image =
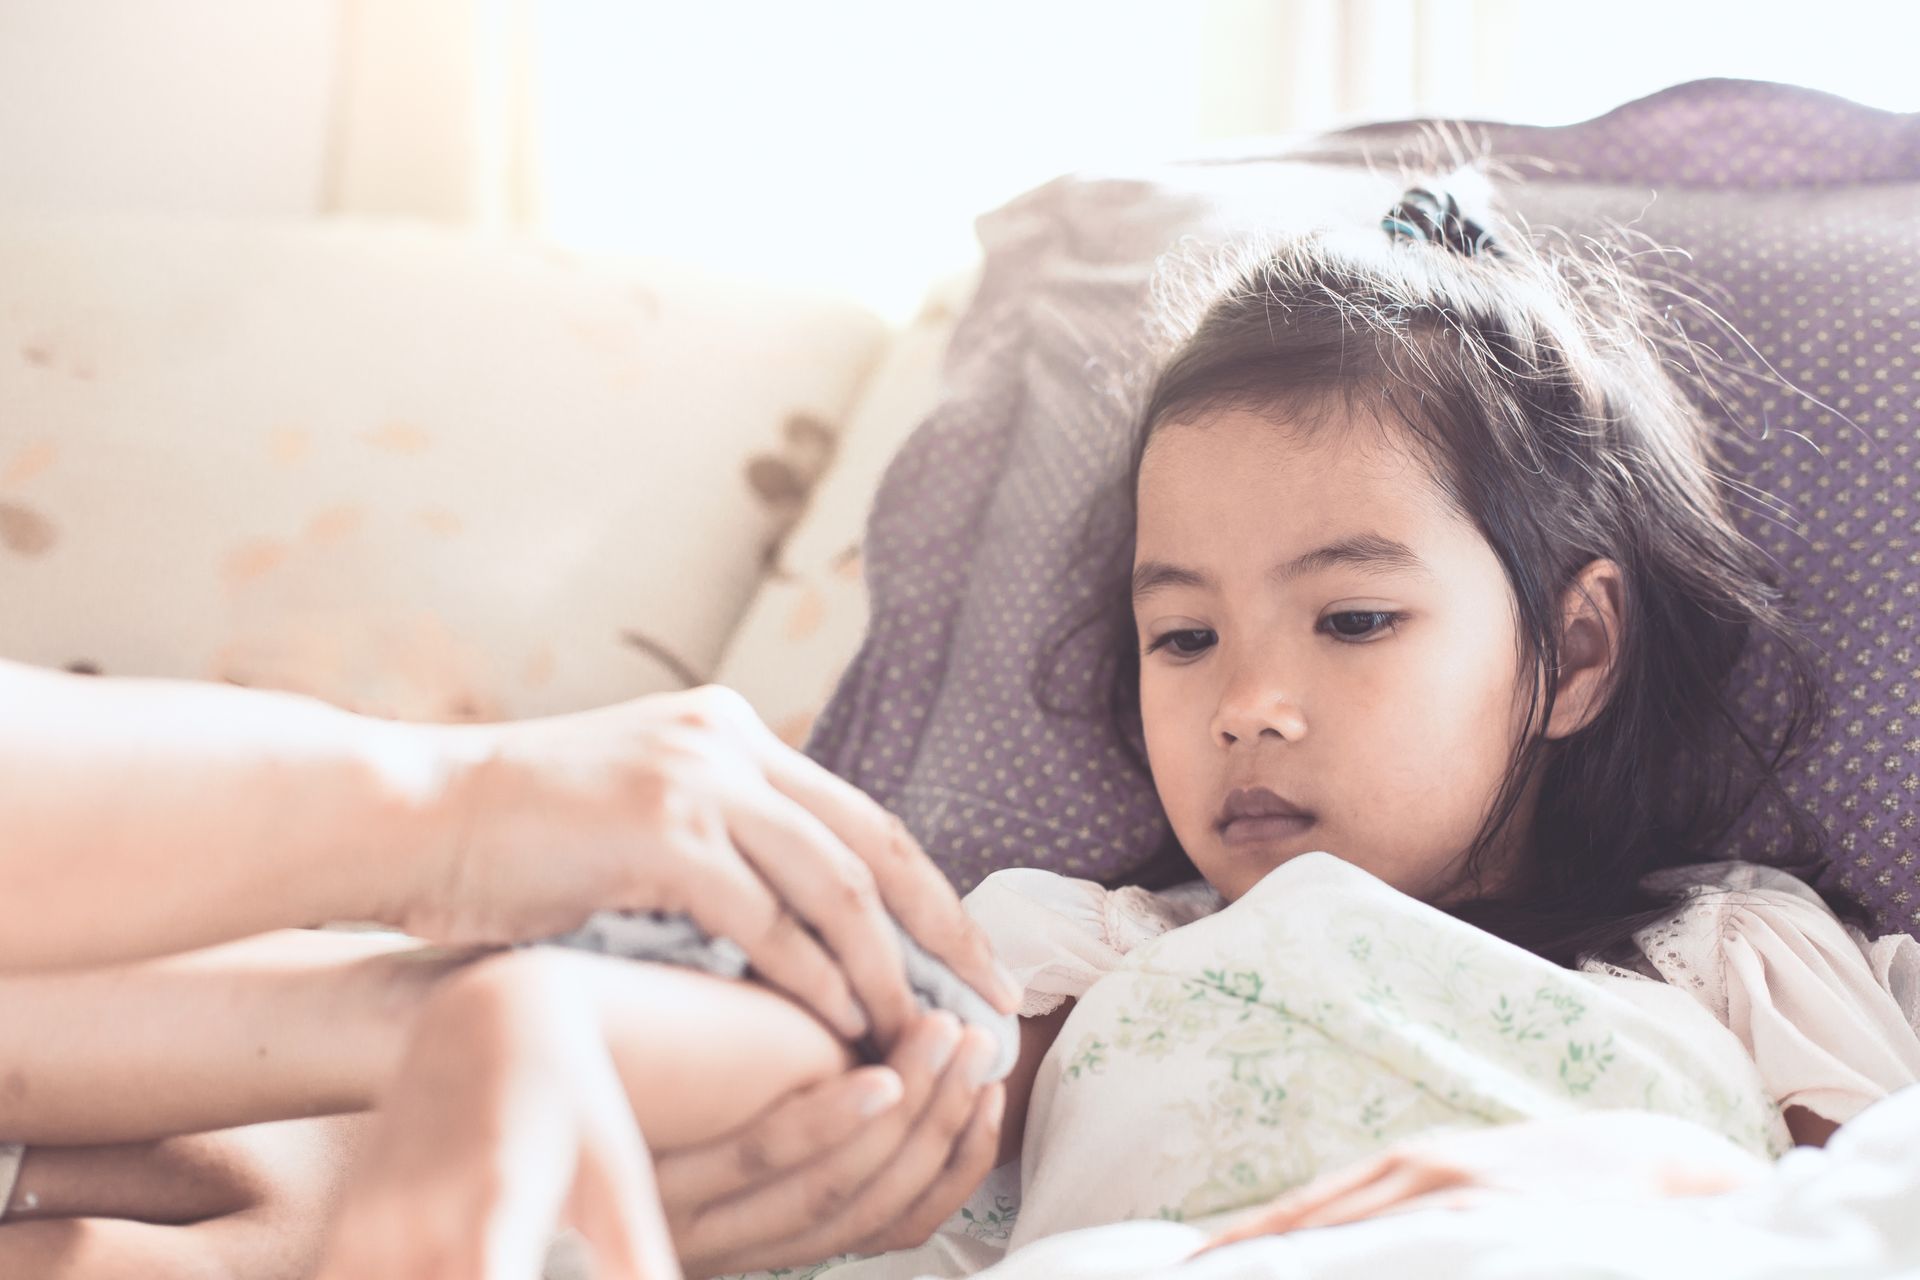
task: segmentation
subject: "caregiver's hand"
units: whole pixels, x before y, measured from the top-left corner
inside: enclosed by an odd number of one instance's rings
[[[960,1036],[950,1014],[923,1015],[909,1026],[884,1066],[865,1066],[793,1095],[726,1140],[657,1156],[656,1175],[677,1250],[689,1275],[702,1276],[803,1264],[848,1252],[872,1253],[918,1245],[963,1204],[995,1164],[1004,1096],[1002,1085],[974,1086],[967,1071],[969,1053],[991,1057],[991,1039],[977,1029]]]
[[[105,964],[182,951],[262,932],[334,919],[378,919],[444,942],[507,942],[564,932],[598,907],[685,909],[706,928],[739,941],[761,972],[850,1037],[868,1020],[885,1045],[911,1009],[888,907],[912,935],[1004,1010],[1018,997],[997,985],[987,948],[950,888],[896,821],[859,791],[780,742],[736,692],[714,687],[644,698],[592,712],[503,725],[415,725],[354,714],[311,698],[195,681],[81,677],[0,659],[0,970]]]
[[[666,1280],[680,1275],[652,1182],[646,1147],[592,1008],[567,984],[540,980],[540,973],[505,956],[480,963],[446,980],[422,1012],[403,1063],[381,1100],[375,1131],[330,1231],[318,1280],[409,1280],[441,1276],[536,1280],[555,1229],[574,1226],[594,1253],[597,1275],[610,1280]]]
[[[1257,1236],[1348,1223],[1382,1215],[1431,1208],[1464,1208],[1497,1196],[1570,1194],[1593,1199],[1709,1195],[1730,1191],[1765,1177],[1771,1163],[1703,1126],[1671,1116],[1639,1111],[1593,1111],[1482,1129],[1449,1131],[1412,1139],[1293,1190],[1206,1244],[1208,1250]]]
[[[881,1046],[891,1045],[914,1011],[889,910],[917,940],[1005,1012],[1018,998],[999,976],[984,938],[962,910],[953,890],[898,821],[860,791],[781,742],[735,691],[711,685],[576,714],[505,724],[434,727],[460,762],[453,790],[459,832],[413,887],[397,921],[411,932],[448,943],[503,942],[547,936],[571,929],[596,907],[685,912],[709,933],[740,944],[760,977],[789,993],[850,1041],[872,1030]]]

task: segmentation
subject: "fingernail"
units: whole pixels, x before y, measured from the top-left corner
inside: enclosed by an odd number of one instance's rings
[[[1016,984],[1011,974],[996,960],[994,966],[994,975],[998,983],[1001,999],[1000,1003],[1004,1005],[1003,1012],[1010,1012],[1017,1009],[1024,995],[1022,988]]]
[[[870,1031],[870,1023],[864,1011],[857,1001],[850,998],[842,1013],[842,1032],[851,1041],[858,1041],[864,1039]]]
[[[930,1071],[936,1074],[944,1070],[961,1038],[961,1030],[950,1016],[944,1016],[937,1019],[935,1029],[931,1032],[925,1051],[925,1060]]]
[[[969,1083],[973,1088],[979,1088],[991,1082],[999,1054],[999,1045],[986,1032],[975,1032],[968,1046],[962,1065]]]
[[[858,1108],[862,1118],[873,1118],[899,1103],[904,1091],[903,1083],[897,1074],[888,1071],[883,1074],[877,1074],[864,1087],[859,1097]]]

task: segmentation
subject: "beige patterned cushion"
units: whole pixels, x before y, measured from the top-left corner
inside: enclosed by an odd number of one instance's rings
[[[396,225],[14,221],[0,229],[0,620],[0,654],[41,663],[295,688],[380,714],[449,719],[531,716],[708,679],[777,542],[831,456],[838,427],[885,343],[886,325],[859,307],[659,264],[589,265],[539,249]]]
[[[783,739],[798,748],[858,647],[867,625],[868,605],[862,570],[862,545],[867,515],[885,468],[907,436],[934,407],[941,392],[941,367],[954,324],[972,292],[977,276],[972,271],[940,282],[932,289],[919,315],[891,345],[847,424],[835,462],[753,600],[722,659],[716,678],[742,692]]]

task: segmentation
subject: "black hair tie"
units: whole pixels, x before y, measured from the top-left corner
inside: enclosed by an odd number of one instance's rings
[[[1417,186],[1408,190],[1399,202],[1382,217],[1381,224],[1391,240],[1415,240],[1436,243],[1464,256],[1471,257],[1483,252],[1499,257],[1500,251],[1492,234],[1477,222],[1465,215],[1452,195]]]

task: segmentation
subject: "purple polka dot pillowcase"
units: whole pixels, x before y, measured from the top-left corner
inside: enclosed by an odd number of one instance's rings
[[[1667,189],[1653,203],[1615,188],[1565,184],[1536,188],[1531,217],[1575,225],[1606,214],[1685,252],[1642,265],[1647,274],[1695,294],[1710,285],[1709,302],[1753,350],[1747,352],[1721,333],[1688,331],[1730,362],[1713,377],[1725,462],[1735,478],[1759,492],[1734,505],[1735,519],[1772,559],[1816,656],[1829,719],[1786,780],[1788,794],[1817,817],[1830,843],[1835,879],[1869,905],[1883,931],[1914,931],[1920,916],[1920,690],[1920,430],[1920,183],[1885,182],[1849,188],[1752,193],[1721,189]],[[1733,685],[1748,723],[1765,733],[1785,671],[1774,649],[1756,644],[1735,671]],[[1727,840],[1724,856],[1768,859],[1783,849],[1779,814],[1759,805]]]
[[[809,740],[808,751],[893,806],[963,887],[1002,865],[1039,865],[1091,877],[1123,877],[1161,850],[1168,836],[1150,785],[1105,723],[1050,714],[1033,697],[1034,667],[1096,565],[1080,560],[1084,521],[1125,472],[1125,441],[1145,371],[1197,304],[1207,262],[1228,260],[1264,236],[1322,225],[1370,225],[1397,194],[1392,158],[1423,146],[1420,121],[1327,134],[1280,155],[1236,156],[1125,174],[1074,174],[1034,191],[979,221],[986,259],[979,290],[949,350],[949,395],[904,447],[883,481],[867,531],[870,631]],[[1573,127],[1473,125],[1455,132],[1509,168],[1499,193],[1526,222],[1574,232],[1616,225],[1672,252],[1649,254],[1642,270],[1708,303],[1752,345],[1747,364],[1779,375],[1715,380],[1734,475],[1786,504],[1746,503],[1738,518],[1774,558],[1807,619],[1833,716],[1788,783],[1831,836],[1838,880],[1866,901],[1882,929],[1912,930],[1920,915],[1920,640],[1920,456],[1920,117],[1891,115],[1810,91],[1749,82],[1707,81],[1677,87]],[[1764,730],[1778,676],[1774,655],[1756,648],[1735,677],[1744,708]],[[1778,823],[1756,811],[1729,838],[1725,856],[1768,856]],[[1065,703],[1097,679],[1095,649],[1064,652]]]

